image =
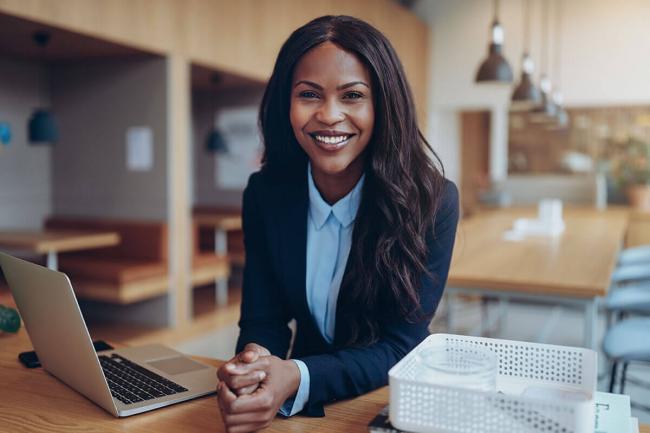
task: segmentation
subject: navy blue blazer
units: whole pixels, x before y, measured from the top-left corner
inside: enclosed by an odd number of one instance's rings
[[[287,358],[291,337],[288,322],[295,318],[298,327],[290,357],[304,361],[310,372],[309,400],[302,413],[313,416],[324,416],[323,403],[357,396],[388,384],[387,371],[428,335],[428,326],[442,295],[450,263],[458,218],[458,193],[454,184],[447,180],[443,199],[437,215],[434,234],[429,241],[428,266],[434,278],[423,278],[419,293],[424,319],[414,324],[398,318],[383,321],[380,338],[376,343],[363,347],[343,347],[346,325],[339,319],[338,308],[333,344],[326,343],[309,311],[306,295],[306,265],[307,221],[309,202],[307,181],[306,174],[297,180],[289,181],[277,179],[263,172],[254,173],[250,178],[243,199],[243,224],[246,259],[244,273],[239,336],[236,349],[239,353],[246,344],[253,342],[264,346],[273,354],[283,359]]]

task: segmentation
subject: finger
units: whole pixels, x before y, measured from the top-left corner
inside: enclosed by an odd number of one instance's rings
[[[266,348],[256,343],[250,343],[245,346],[244,350],[249,350],[256,351],[259,355],[263,356],[267,356],[271,355],[270,351]]]
[[[236,395],[239,396],[250,394],[251,394],[257,390],[259,386],[259,382],[258,384],[253,385],[233,390]]]
[[[252,350],[248,349],[244,351],[239,353],[236,357],[240,362],[245,363],[252,363],[258,360],[260,355],[260,353],[256,350]]]
[[[273,396],[271,392],[263,387],[259,387],[254,393],[239,396],[238,398],[229,405],[229,414],[234,414],[250,412],[255,412],[271,410],[273,407]]]
[[[257,385],[266,378],[267,374],[263,371],[255,371],[250,373],[242,375],[230,375],[225,381],[229,388],[234,391],[240,388],[249,387],[253,385]]]
[[[254,423],[262,423],[271,421],[274,417],[275,414],[268,410],[261,410],[263,411],[250,412],[235,414],[225,414],[223,418],[224,423],[229,427],[237,425],[249,424]]]
[[[237,400],[237,396],[228,388],[224,382],[219,382],[217,386],[217,393],[219,405],[223,413],[231,413],[232,409],[232,404]]]
[[[244,375],[249,374],[255,371],[265,371],[268,376],[270,364],[268,357],[260,357],[257,361],[250,363],[244,363],[240,362],[236,363],[228,363],[223,366],[224,372],[231,375]]]
[[[247,424],[237,425],[227,429],[227,433],[247,433],[256,432],[263,429],[267,427],[271,423],[253,423]]]

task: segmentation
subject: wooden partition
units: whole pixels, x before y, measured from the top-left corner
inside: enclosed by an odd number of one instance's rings
[[[240,0],[236,1],[216,0],[0,0],[0,14],[18,17],[166,57],[167,67],[167,221],[169,225],[169,239],[170,299],[173,306],[169,323],[180,325],[189,320],[191,231],[190,212],[191,207],[190,180],[190,64],[194,63],[261,81],[268,79],[280,45],[295,28],[318,16],[326,14],[348,14],[367,20],[385,33],[396,47],[407,72],[416,100],[419,118],[424,122],[428,57],[428,27],[413,14],[392,0]],[[0,30],[0,38],[7,36]]]

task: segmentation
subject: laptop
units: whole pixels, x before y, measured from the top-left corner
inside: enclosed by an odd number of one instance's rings
[[[11,256],[0,251],[0,265],[11,290],[35,350],[45,370],[116,417],[125,417],[159,408],[216,392],[216,369],[191,359],[185,355],[159,344],[104,351],[96,353],[69,279],[65,274]]]

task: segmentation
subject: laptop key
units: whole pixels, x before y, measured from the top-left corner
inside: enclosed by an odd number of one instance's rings
[[[126,404],[149,400],[187,391],[187,389],[131,361],[116,354],[109,355],[111,356],[102,355],[98,357],[113,396],[120,401]]]

